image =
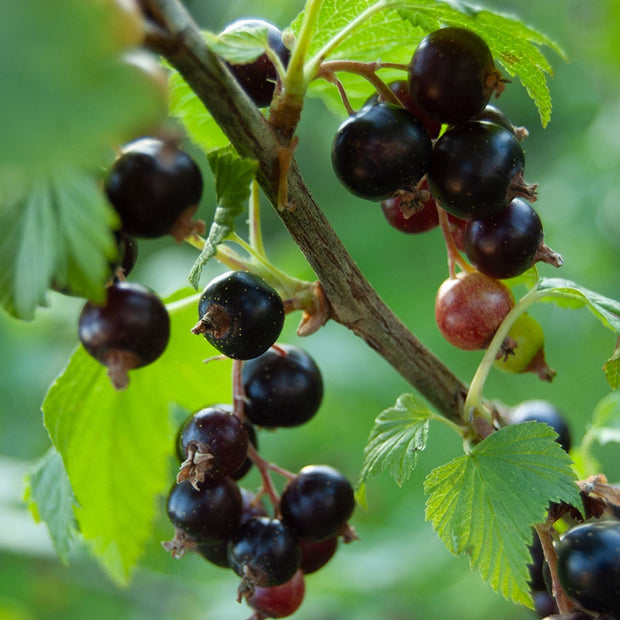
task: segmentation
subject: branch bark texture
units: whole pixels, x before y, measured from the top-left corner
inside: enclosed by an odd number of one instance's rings
[[[339,239],[312,195],[293,158],[288,175],[288,199],[295,207],[290,210],[278,210],[280,218],[314,270],[322,285],[331,307],[331,318],[352,330],[387,361],[445,417],[458,424],[462,423],[462,404],[467,387],[409,331],[373,289]],[[147,5],[162,29],[161,36],[150,36],[149,45],[164,56],[182,75],[219,125],[241,156],[259,161],[258,180],[268,198],[274,206],[278,204],[279,173],[278,154],[291,145],[255,107],[219,60],[206,46],[199,29],[178,0],[146,0]]]

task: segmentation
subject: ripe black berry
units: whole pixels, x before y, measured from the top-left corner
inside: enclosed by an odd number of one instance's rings
[[[124,389],[129,382],[127,371],[150,364],[160,356],[167,346],[170,334],[170,321],[166,308],[158,296],[148,288],[128,282],[118,282],[107,286],[105,304],[100,306],[88,301],[83,308],[78,322],[79,338],[88,353],[108,368],[108,372],[116,389]]]
[[[355,502],[352,486],[342,474],[333,468],[325,465],[311,465],[301,469],[297,476],[288,482],[282,493],[280,507],[284,523],[301,539],[313,541],[320,541],[334,536],[346,523],[353,512]]]
[[[191,332],[202,335],[220,352],[233,359],[248,360],[259,356],[274,344],[281,332],[284,321],[284,306],[282,300],[276,291],[259,276],[245,271],[234,271],[225,273],[211,281],[200,297],[198,308],[200,320]]]
[[[265,52],[252,62],[245,64],[233,64],[227,63],[234,76],[257,107],[265,107],[271,104],[277,80],[276,68]],[[248,30],[260,28],[267,29],[269,46],[279,57],[284,67],[287,66],[290,56],[290,51],[284,46],[280,30],[272,24],[262,20],[254,19],[242,19],[229,24],[223,32],[229,33],[241,30]]]
[[[579,607],[596,612],[620,612],[620,521],[594,521],[582,524],[568,531],[560,541],[557,547],[557,572],[560,583],[567,596]]]
[[[300,425],[311,419],[319,409],[323,394],[323,384],[320,370],[312,358],[300,348],[290,345],[279,345],[256,358],[243,364],[242,379],[246,397],[245,412],[250,421],[260,426],[271,427],[291,427]]]
[[[242,512],[242,499],[239,487],[230,477],[217,480],[207,479],[195,488],[187,480],[173,486],[168,496],[167,505],[167,512],[171,522],[195,541],[201,543],[213,543],[227,538],[232,535],[239,525]]]
[[[253,465],[253,460],[247,455],[244,461],[239,468],[229,475],[235,480],[239,480],[245,476]],[[258,449],[258,440],[256,431],[253,425],[246,419],[243,420],[243,425],[248,435],[249,443],[256,449]]]
[[[554,429],[558,434],[556,440],[566,452],[569,452],[571,447],[571,436],[569,428],[563,414],[552,403],[542,400],[529,400],[521,403],[512,409],[510,417],[510,421],[514,424],[529,421],[537,421],[546,423]]]
[[[493,92],[500,94],[504,88],[502,76],[495,67],[491,53],[486,43],[474,32],[461,28],[449,27],[432,32],[423,39],[416,49],[409,66],[409,88],[412,98],[436,122],[452,124],[464,122],[479,114],[483,109]]]
[[[303,601],[305,592],[305,584],[304,575],[301,571],[297,571],[292,579],[283,584],[267,588],[261,587],[254,588],[254,592],[245,599],[248,605],[259,613],[261,618],[283,618],[292,615],[301,605]]]
[[[427,131],[418,119],[405,109],[388,103],[380,103],[375,105],[363,107],[360,111],[343,122],[337,132],[332,145],[332,165],[338,178],[345,188],[356,195],[369,200],[386,200],[398,190],[411,190],[427,171],[432,146]]]
[[[314,541],[300,540],[300,544],[302,552],[301,570],[306,574],[310,574],[317,571],[328,563],[330,559],[334,556],[338,546],[338,536],[335,535],[322,541]]]
[[[188,479],[193,482],[204,480],[205,475],[211,478],[220,478],[230,475],[240,468],[247,457],[248,444],[249,440],[247,431],[240,419],[222,408],[213,407],[202,410],[193,415],[186,423],[181,431],[179,436],[181,456],[184,460],[177,481]]]
[[[381,202],[381,207],[384,215],[391,226],[402,232],[412,234],[425,232],[438,226],[439,222],[437,207],[433,197],[429,195],[428,199],[421,202],[421,209],[414,211],[405,215],[402,208],[404,199],[400,196],[396,196],[388,199]],[[425,180],[420,185],[420,190],[428,190],[428,186]]]
[[[428,174],[428,183],[434,197],[444,209],[460,218],[481,219],[491,216],[503,209],[514,197],[521,196],[532,200],[536,200],[535,186],[528,186],[523,179],[525,157],[521,145],[511,132],[493,123],[478,121],[471,121],[451,128],[440,137],[434,146]]]
[[[493,216],[480,220],[470,221],[465,229],[464,242],[466,255],[474,267],[479,271],[491,277],[501,279],[515,277],[530,268],[533,264],[544,236],[542,223],[536,211],[524,200],[515,197],[508,205]]]
[[[126,234],[140,238],[153,238],[169,234],[181,241],[192,229],[191,219],[197,208],[202,194],[203,182],[200,170],[191,157],[182,151],[173,143],[153,138],[141,138],[125,146],[121,155],[112,166],[105,182],[105,190],[110,201],[120,216],[123,230]]]
[[[444,281],[438,291],[435,304],[435,319],[441,333],[452,345],[464,350],[486,349],[503,320],[514,305],[514,298],[510,290],[501,281],[490,278],[478,272],[465,273],[461,271],[456,278],[450,278]]]
[[[253,517],[241,525],[231,539],[228,548],[228,559],[231,567],[239,576],[243,577],[255,586],[268,587],[282,584],[290,580],[295,574],[299,568],[301,560],[301,551],[299,545],[290,530],[279,520],[266,517]]]

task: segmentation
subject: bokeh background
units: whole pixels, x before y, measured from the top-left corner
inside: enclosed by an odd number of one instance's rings
[[[0,314],[0,620],[196,619],[243,619],[251,614],[235,602],[236,577],[193,556],[175,562],[161,549],[160,542],[171,537],[171,528],[162,515],[142,566],[126,590],[113,584],[79,543],[64,566],[55,556],[44,525],[36,525],[22,503],[23,477],[31,463],[44,453],[50,443],[41,424],[40,405],[49,383],[62,369],[77,341],[76,322],[82,301],[51,294],[48,308],[40,311],[32,323],[19,322]],[[548,127],[542,130],[535,108],[517,81],[508,86],[499,103],[515,124],[528,126],[531,135],[525,143],[527,180],[540,183],[538,210],[545,225],[547,244],[562,253],[566,262],[559,273],[544,265],[544,275],[565,277],[611,297],[620,298],[620,46],[620,3],[616,0],[547,0],[523,2],[488,0],[483,5],[514,14],[553,38],[568,53],[568,63],[546,50],[556,73],[550,84],[555,109]],[[431,469],[460,454],[460,442],[441,425],[432,424],[428,447],[408,482],[399,489],[386,473],[368,484],[368,511],[358,508],[353,520],[362,541],[342,548],[328,567],[307,579],[307,598],[296,617],[302,620],[410,620],[434,618],[526,620],[535,614],[506,602],[470,570],[467,559],[450,556],[424,519],[423,479]],[[337,183],[330,168],[330,140],[343,117],[328,112],[319,101],[308,101],[299,130],[298,160],[315,196],[368,279],[413,331],[466,382],[470,380],[482,355],[458,351],[442,340],[432,318],[435,291],[447,275],[445,252],[438,229],[419,237],[394,232],[384,221],[377,205],[351,197]],[[395,372],[352,334],[334,323],[302,342],[295,334],[297,316],[290,316],[281,339],[303,346],[314,356],[323,373],[327,392],[320,414],[305,427],[260,434],[262,454],[291,471],[315,462],[333,464],[355,481],[361,467],[363,447],[375,416],[409,388]],[[584,434],[594,405],[610,390],[600,369],[615,347],[614,337],[586,312],[541,305],[531,311],[544,327],[548,362],[559,373],[551,385],[530,377],[491,373],[486,395],[511,405],[532,397],[551,400],[566,413],[576,441]],[[134,278],[165,295],[184,285],[196,251],[164,240],[143,243]],[[226,1],[185,0],[201,26],[217,31],[238,17],[263,17],[284,28],[302,8],[301,0]],[[266,244],[273,261],[294,275],[312,279],[312,274],[272,211],[264,209]],[[611,480],[620,481],[618,447],[611,445],[596,452]],[[205,170],[206,189],[199,216],[211,219],[215,192],[204,156],[194,153]],[[249,476],[247,486],[256,486],[257,479]],[[211,275],[222,270],[210,265]]]

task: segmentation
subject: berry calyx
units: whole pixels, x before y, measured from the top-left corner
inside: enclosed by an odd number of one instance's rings
[[[297,346],[281,344],[264,353],[259,357],[244,363],[242,371],[243,388],[247,399],[245,406],[245,414],[252,423],[266,427],[294,427],[309,421],[319,409],[323,395],[323,383],[320,371],[313,358]]]
[[[280,507],[283,522],[301,539],[312,541],[322,541],[335,535],[346,523],[353,513],[355,502],[352,486],[344,476],[334,468],[324,465],[311,465],[302,468],[294,478],[287,483],[281,496]]]
[[[529,400],[521,403],[513,408],[510,413],[510,423],[516,424],[528,421],[537,421],[545,423],[552,427],[558,435],[556,440],[566,452],[569,452],[571,447],[571,436],[569,427],[563,414],[556,406],[549,402],[542,400]]]
[[[391,226],[404,233],[414,234],[428,231],[438,226],[439,220],[436,203],[428,190],[428,185],[425,179],[420,185],[420,190],[428,192],[428,196],[426,199],[422,198],[417,208],[412,208],[408,207],[406,199],[402,196],[398,195],[381,202],[382,211],[386,219]]]
[[[226,63],[236,79],[258,108],[269,106],[273,98],[278,77],[274,64],[265,52],[253,61],[246,64],[238,64]],[[263,29],[267,30],[268,45],[280,59],[286,69],[290,56],[290,52],[283,43],[281,31],[274,25],[263,20],[255,19],[242,19],[229,24],[221,34],[227,34],[244,30]]]
[[[381,103],[371,106],[366,106],[343,122],[335,135],[332,147],[332,164],[337,177],[344,187],[357,196],[370,200],[379,201],[390,197],[398,190],[412,190],[427,170],[432,147],[430,138],[422,123],[408,111],[392,104]]]
[[[232,359],[247,360],[257,357],[269,349],[275,342],[279,336],[284,323],[284,305],[280,296],[268,283],[259,276],[245,271],[226,272],[211,281],[204,290],[199,300],[198,311],[200,319],[192,330],[193,334],[201,334],[219,351]]]
[[[162,301],[153,291],[140,285],[126,282],[117,282],[106,287],[106,299],[103,306],[88,302],[84,305],[78,321],[79,339],[88,353],[109,369],[108,373],[115,389],[124,389],[129,383],[128,371],[148,365],[160,357],[166,348],[170,335],[170,321],[168,313]]]
[[[455,346],[464,350],[486,349],[503,320],[514,305],[514,298],[510,290],[501,281],[490,278],[478,272],[461,272],[456,277],[445,280],[439,288],[435,303],[435,317],[438,328],[446,340]]]
[[[301,605],[303,601],[305,593],[305,586],[304,573],[298,569],[293,578],[283,584],[266,588],[264,587],[255,587],[253,593],[246,598],[246,601],[250,607],[256,610],[259,618],[283,618],[292,615]]]
[[[128,235],[140,238],[155,238],[171,233],[180,242],[191,233],[199,223],[193,223],[191,219],[199,204],[203,188],[202,174],[193,159],[172,142],[153,138],[141,138],[125,146],[120,157],[113,163],[105,182],[105,190],[108,198],[120,217],[123,231]]]
[[[481,37],[469,30],[456,27],[447,27],[435,31],[424,37],[416,49],[409,65],[409,89],[413,100],[436,122],[452,124],[464,122],[480,114],[494,92],[498,95],[503,91],[505,81],[495,66],[489,47]]]

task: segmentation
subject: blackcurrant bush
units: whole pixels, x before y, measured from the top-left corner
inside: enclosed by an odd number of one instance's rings
[[[253,359],[266,351],[275,343],[283,327],[285,314],[282,300],[278,293],[265,281],[259,276],[246,271],[236,271],[223,274],[211,281],[204,290],[199,300],[198,311],[200,319],[191,332],[202,335],[219,351],[230,358],[244,360]]]
[[[579,607],[593,612],[620,612],[620,522],[615,521],[591,521],[570,529],[561,539],[557,546],[557,573],[559,581],[566,595]]]
[[[270,587],[255,587],[253,593],[246,598],[248,605],[259,613],[261,618],[283,618],[292,615],[301,605],[303,601],[305,593],[305,584],[304,575],[301,571],[297,571],[293,578],[283,584]]]
[[[281,497],[280,509],[284,523],[301,539],[313,541],[320,541],[334,536],[346,523],[352,514],[355,504],[353,489],[346,477],[332,467],[321,465],[310,465],[301,469],[296,476],[286,484]]]
[[[153,238],[171,234],[180,241],[192,231],[191,219],[197,208],[202,194],[203,184],[201,171],[192,158],[171,142],[153,138],[141,138],[125,146],[120,157],[113,163],[105,182],[105,190],[108,198],[120,217],[123,231],[128,235],[140,238]]]
[[[452,345],[464,350],[486,349],[498,328],[514,304],[514,298],[510,290],[501,281],[490,278],[478,272],[460,272],[457,277],[445,280],[439,288],[435,303],[435,319],[441,333]]]
[[[436,122],[452,124],[464,122],[480,114],[494,91],[499,95],[503,89],[503,78],[495,66],[489,47],[482,38],[470,30],[454,27],[446,27],[433,32],[422,39],[415,51],[409,65],[409,89],[413,100]]]
[[[434,146],[428,173],[428,181],[431,191],[441,207],[460,218],[471,219],[482,219],[493,215],[501,210],[514,198],[519,196],[532,200],[536,199],[535,186],[527,185],[523,179],[525,158],[521,145],[511,132],[493,123],[478,121],[471,121],[448,129],[439,139]]]
[[[199,543],[213,543],[230,537],[237,529],[240,523],[242,512],[242,497],[238,485],[230,478],[224,478],[215,480],[207,479],[195,487],[187,480],[173,486],[168,496],[167,503],[167,511],[170,521],[178,528],[184,532],[193,540]]]
[[[397,196],[381,201],[381,208],[386,219],[391,226],[405,233],[419,233],[428,231],[438,226],[439,222],[437,207],[435,202],[430,193],[428,199],[423,201],[419,210],[414,210],[410,213],[405,214],[403,208],[403,197]],[[420,185],[421,190],[428,190],[428,186],[425,180]]]
[[[78,321],[79,339],[88,353],[108,368],[108,373],[115,387],[122,390],[129,382],[128,371],[148,365],[157,359],[164,351],[168,343],[170,334],[170,321],[168,313],[162,301],[153,291],[140,285],[124,282],[118,282],[107,286],[105,304],[101,306],[88,301],[83,308]]]
[[[356,195],[369,200],[381,201],[390,197],[398,190],[412,190],[427,170],[432,147],[430,138],[422,123],[408,111],[392,104],[381,103],[371,106],[366,106],[343,122],[337,132],[332,145],[332,164],[336,175],[345,188]]]
[[[310,420],[318,411],[323,395],[323,383],[320,371],[312,357],[298,347],[282,344],[269,350],[260,356],[243,364],[242,375],[243,386],[247,400],[245,404],[245,414],[252,423],[266,427],[291,427],[300,425]]]
[[[557,373],[547,365],[544,350],[544,331],[538,322],[528,314],[524,313],[518,317],[511,328],[502,348],[501,357],[494,362],[494,366],[506,372],[518,374],[532,372],[542,380],[550,382]]]
[[[246,64],[235,64],[227,63],[235,78],[257,107],[265,107],[271,104],[278,76],[275,67],[267,54],[263,53],[255,60]],[[222,33],[229,33],[242,30],[249,30],[261,28],[267,30],[268,45],[282,61],[283,67],[287,66],[290,56],[290,52],[283,43],[281,31],[274,25],[265,21],[256,19],[242,19],[229,24]]]
[[[556,440],[566,452],[569,452],[571,447],[571,434],[566,420],[563,414],[556,406],[549,402],[542,400],[529,400],[521,403],[512,409],[510,415],[510,422],[514,424],[529,421],[537,421],[546,423],[554,429],[558,435]]]
[[[229,542],[228,549],[228,558],[231,568],[240,576],[246,579],[255,586],[268,587],[282,584],[292,579],[299,568],[301,560],[301,549],[292,532],[278,519],[271,519],[267,517],[254,517],[241,524]]]
[[[499,279],[511,278],[521,274],[533,265],[544,236],[542,223],[536,211],[524,200],[515,197],[506,207],[490,217],[480,220],[471,220],[465,230],[464,239],[465,251],[469,260],[476,269],[488,276]]]
[[[328,563],[330,559],[334,556],[338,546],[338,536],[336,535],[321,541],[315,541],[299,540],[302,553],[301,569],[304,574],[310,574],[317,571]]]
[[[184,460],[177,481],[188,479],[195,482],[204,480],[205,475],[211,478],[221,478],[230,475],[240,468],[247,456],[249,437],[246,429],[240,419],[222,408],[212,407],[198,411],[186,423],[179,434],[180,452]]]

